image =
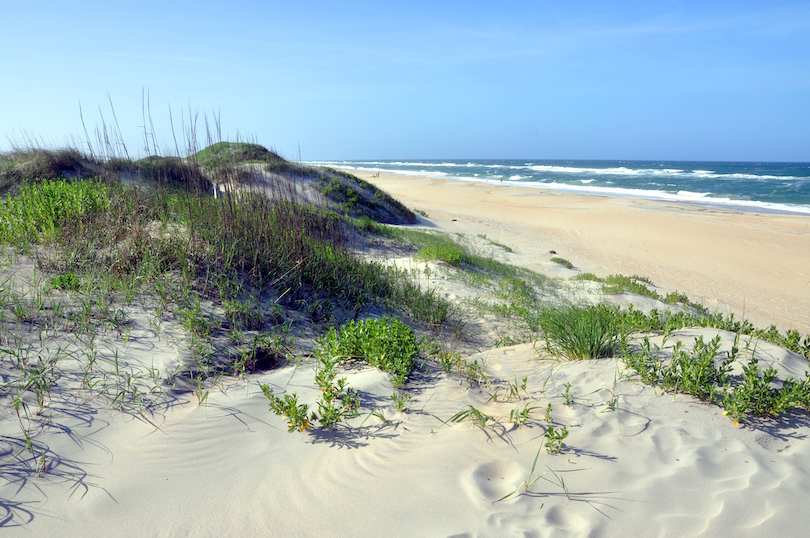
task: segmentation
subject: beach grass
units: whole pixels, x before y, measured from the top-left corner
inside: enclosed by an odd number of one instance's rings
[[[559,264],[568,269],[573,269],[573,265],[569,260],[559,257],[553,257],[548,261]]]
[[[0,239],[8,268],[26,259],[32,274],[22,286],[8,278],[0,299],[0,336],[19,375],[0,387],[0,396],[9,398],[26,439],[59,379],[63,360],[32,363],[29,356],[45,356],[20,335],[35,333],[43,350],[68,330],[71,358],[80,362],[82,388],[107,400],[112,407],[140,414],[163,400],[168,391],[183,387],[194,392],[202,405],[221,375],[241,375],[283,363],[297,353],[292,318],[327,327],[359,316],[367,308],[385,308],[404,318],[441,326],[451,312],[448,303],[394,271],[353,255],[354,240],[370,225],[335,212],[326,198],[303,203],[290,180],[269,182],[244,172],[244,160],[273,165],[274,170],[305,172],[315,178],[331,178],[330,173],[297,165],[279,168],[276,154],[259,150],[253,145],[218,145],[189,159],[153,156],[137,161],[116,157],[105,162],[75,150],[56,151],[29,149],[1,157],[5,196],[0,207]],[[122,361],[118,348],[125,349],[135,322],[128,314],[139,305],[148,310],[149,323],[156,338],[160,338],[168,324],[178,324],[186,334],[176,342],[187,347],[190,357],[172,372],[140,371]],[[393,204],[378,203],[376,212],[388,211],[388,220],[408,221],[408,211],[399,213]],[[286,401],[296,428],[304,424],[295,401]],[[97,345],[111,331],[118,335],[119,344]],[[328,423],[332,408],[327,401],[320,413]],[[332,400],[344,400],[348,393],[340,388]],[[408,372],[395,371],[401,384]],[[216,197],[211,185],[223,185]]]
[[[591,305],[581,305],[568,303],[547,306],[543,309],[540,319],[548,352],[572,360],[596,359],[606,357],[611,357],[618,351],[621,328],[619,323],[618,308],[612,308],[603,304]]]

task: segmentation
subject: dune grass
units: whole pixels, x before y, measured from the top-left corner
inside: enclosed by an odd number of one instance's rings
[[[710,314],[703,305],[690,301],[687,295],[676,291],[663,296],[648,286],[655,286],[648,278],[639,275],[627,276],[619,274],[612,274],[603,278],[598,277],[592,273],[585,272],[571,278],[575,281],[592,281],[604,284],[603,293],[610,294],[630,293],[658,300],[671,305],[682,305],[690,308],[702,314]]]
[[[359,234],[365,233],[357,222],[327,209],[328,204],[302,203],[292,182],[262,183],[235,170],[242,161],[230,160],[236,152],[210,151],[201,155],[208,167],[191,160],[153,156],[135,162],[117,157],[102,162],[76,151],[62,153],[31,149],[0,158],[8,194],[0,204],[0,244],[8,267],[25,258],[33,269],[32,280],[21,288],[10,279],[0,288],[0,336],[4,345],[0,362],[20,373],[0,386],[0,397],[15,409],[30,453],[37,449],[29,433],[56,386],[69,378],[63,356],[37,364],[30,355],[45,357],[49,345],[67,334],[71,362],[80,361],[81,387],[122,410],[139,414],[160,402],[169,390],[190,389],[203,404],[211,384],[224,375],[242,375],[283,362],[296,351],[291,319],[302,319],[321,329],[361,315],[368,307],[387,309],[404,318],[440,325],[450,316],[450,304],[383,265],[358,258],[351,250]],[[186,333],[179,341],[191,354],[174,372],[138,371],[119,360],[134,324],[128,313],[139,305],[149,311],[149,324],[158,339],[168,323],[178,324]],[[241,188],[224,189],[216,199],[208,187],[213,183],[237,185]],[[76,174],[64,164],[83,167]],[[25,339],[38,334],[38,345]],[[334,396],[339,400],[348,394],[340,390]],[[110,330],[118,339],[108,344]]]
[[[609,307],[603,304],[593,305],[579,305],[567,303],[546,306],[541,312],[540,321],[548,352],[572,360],[584,360],[611,357],[618,351],[621,328],[618,315],[618,309]]]

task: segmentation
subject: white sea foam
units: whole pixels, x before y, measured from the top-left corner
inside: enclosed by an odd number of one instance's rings
[[[687,199],[693,198],[694,199],[699,199],[708,197],[712,195],[712,193],[708,192],[703,193],[699,192],[683,191],[678,191],[677,196]]]
[[[753,180],[799,180],[807,178],[793,176],[781,176],[738,173],[718,173],[712,170],[695,169],[690,171],[675,168],[663,169],[644,168],[634,169],[622,166],[604,168],[567,166],[563,165],[537,165],[530,163],[521,166],[498,164],[487,164],[470,162],[464,163],[439,162],[433,163],[418,161],[310,161],[311,164],[330,165],[363,169],[368,166],[390,166],[412,168],[422,167],[439,168],[473,168],[477,167],[493,170],[507,169],[514,170],[531,170],[535,172],[566,174],[605,175],[613,175],[633,177],[649,175],[704,179],[730,179]]]
[[[716,205],[756,211],[788,212],[795,213],[810,214],[810,206],[734,199],[712,196],[712,193],[703,193],[687,191],[681,191],[674,193],[658,190],[634,189],[615,187],[595,187],[552,182],[553,183],[532,183],[522,182],[519,186],[529,186],[554,190],[569,191],[589,194],[639,198],[667,201],[700,203],[702,205]]]
[[[546,165],[534,165],[529,168],[536,171],[542,172],[582,174],[587,173],[591,174],[630,175],[637,175],[643,172],[643,170],[633,170],[625,167],[607,168],[582,168],[566,166]]]

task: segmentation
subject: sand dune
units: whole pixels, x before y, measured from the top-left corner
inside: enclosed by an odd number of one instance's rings
[[[0,522],[4,536],[539,536],[799,536],[810,523],[804,504],[810,490],[810,415],[799,411],[777,420],[757,419],[737,428],[720,407],[644,385],[617,359],[565,362],[548,355],[541,343],[491,349],[465,358],[485,363],[486,378],[472,383],[464,376],[427,363],[404,388],[412,397],[407,412],[397,410],[390,397],[395,390],[386,373],[358,365],[338,371],[361,394],[361,416],[336,429],[289,433],[283,419],[272,414],[259,386],[267,383],[276,394],[293,393],[312,406],[318,397],[312,360],[239,379],[224,379],[200,402],[194,392],[166,389],[144,413],[137,412],[137,399],[125,396],[127,413],[82,387],[81,373],[68,359],[41,417],[31,417],[33,440],[44,456],[38,469],[37,458],[28,456],[14,409],[4,408],[0,428],[3,467],[0,485]],[[766,283],[769,267],[742,276],[723,256],[735,250],[730,244],[761,241],[768,234],[785,240],[767,248],[790,250],[805,245],[809,237],[794,219],[778,216],[736,215],[667,207],[657,213],[639,201],[598,199],[558,200],[545,222],[530,210],[517,208],[527,196],[480,186],[437,185],[433,198],[398,192],[400,178],[383,178],[380,184],[409,205],[428,211],[431,225],[453,231],[485,234],[514,248],[510,261],[549,273],[547,250],[554,248],[584,271],[643,273],[664,286],[727,300],[722,292],[752,285],[752,292],[772,297],[780,308],[746,302],[746,312],[808,330],[806,282],[782,268],[794,291]],[[99,376],[118,350],[119,365],[147,390],[151,370],[170,371],[183,357],[171,335],[181,330],[169,323],[159,334],[149,325],[149,307],[134,306],[126,313],[133,322],[127,342],[112,330],[98,336]],[[773,344],[758,342],[756,348],[762,369],[772,364],[784,375],[804,376],[808,360]],[[39,353],[78,353],[82,346],[69,335],[54,335]],[[665,350],[679,340],[690,346],[698,336],[711,339],[719,332],[709,329],[684,329],[671,335]],[[546,427],[569,430],[560,454],[546,452]],[[630,214],[636,237],[609,238],[618,229],[609,211],[618,211],[615,221]],[[461,299],[471,292],[458,281],[434,281],[444,295]],[[759,236],[717,243],[737,222]],[[670,230],[667,249],[645,233],[670,227],[687,235],[685,240]],[[793,252],[777,265],[801,272],[809,260]],[[450,419],[471,406],[482,414],[484,421]],[[510,421],[510,413],[528,408],[528,419],[520,425]],[[735,335],[720,331],[723,352],[730,349]],[[525,388],[507,398],[509,384],[520,385],[525,377]],[[0,362],[4,380],[13,375],[6,362]],[[584,237],[592,230],[601,230],[595,242]],[[708,230],[707,219],[719,223],[716,231]],[[727,299],[731,309],[737,308],[733,292]],[[748,250],[734,255],[748,261]],[[548,201],[537,193],[531,201]]]

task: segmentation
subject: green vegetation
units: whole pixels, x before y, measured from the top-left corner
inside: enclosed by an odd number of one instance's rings
[[[468,259],[464,252],[452,244],[446,244],[432,243],[421,247],[414,257],[417,261],[442,261],[452,266],[457,267]]]
[[[240,142],[236,143],[223,141],[211,145],[197,152],[193,156],[193,160],[208,168],[217,168],[225,166],[231,166],[237,163],[272,163],[285,161],[279,155],[258,144]]]
[[[495,421],[495,418],[482,412],[471,405],[469,405],[451,417],[447,422],[459,422],[467,420],[471,421],[476,426],[483,428],[491,421]]]
[[[469,248],[450,235],[403,229],[391,229],[392,236],[401,242],[413,244],[417,251],[413,257],[418,261],[443,261],[453,268],[452,274],[444,269],[439,268],[452,278],[458,279],[470,286],[482,289],[493,296],[494,301],[476,301],[473,308],[489,312],[516,325],[516,330],[514,334],[502,337],[499,344],[506,345],[532,340],[539,328],[539,312],[544,294],[553,294],[557,284],[545,277],[532,271],[503,263],[488,257],[475,254]],[[433,271],[427,266],[424,271],[428,277]]]
[[[397,319],[383,318],[377,320],[369,319],[356,323],[352,321],[342,326],[339,331],[332,328],[317,340],[318,345],[313,352],[322,360],[326,358],[342,363],[354,360],[359,360],[391,374],[394,384],[398,387],[405,382],[413,369],[419,350],[412,330]]]
[[[39,244],[52,245],[64,239],[63,234],[72,232],[65,223],[87,220],[104,212],[110,204],[108,186],[87,180],[69,183],[64,180],[46,180],[37,185],[21,186],[19,195],[0,200],[0,244],[15,245],[24,250],[31,244]]]
[[[377,320],[369,319],[356,323],[352,321],[342,326],[339,332],[332,328],[317,340],[318,345],[314,351],[318,361],[315,379],[322,395],[317,403],[319,411],[310,413],[307,405],[298,403],[296,394],[277,397],[267,384],[262,385],[262,390],[270,402],[271,410],[288,421],[288,432],[309,430],[314,422],[320,422],[323,428],[333,428],[339,423],[358,416],[360,397],[356,390],[348,386],[345,377],[335,381],[337,375],[335,367],[353,361],[360,361],[390,373],[394,384],[398,388],[405,382],[413,369],[419,350],[412,330],[397,319],[382,318]],[[403,396],[396,393],[391,396],[398,410],[403,411],[405,405],[410,399],[410,395]]]
[[[702,337],[697,338],[691,351],[685,350],[681,341],[676,344],[667,361],[662,360],[661,348],[652,348],[649,338],[645,337],[640,349],[635,351],[625,347],[622,359],[627,366],[633,369],[643,382],[670,391],[688,394],[711,403],[720,402],[725,409],[724,414],[729,415],[736,424],[751,415],[769,418],[778,416],[796,408],[810,409],[810,372],[806,372],[805,378],[798,381],[789,376],[779,388],[773,386],[777,372],[772,366],[763,372],[759,368],[755,350],[750,350],[750,339],[744,349],[744,356],[740,358],[739,333],[732,350],[719,360],[720,335],[709,342],[704,342]],[[734,361],[740,361],[743,373],[736,381],[730,374]],[[741,362],[748,358],[747,364]]]
[[[708,314],[708,312],[702,305],[691,302],[685,294],[676,291],[663,296],[648,287],[654,285],[648,278],[636,275],[628,276],[614,274],[604,278],[600,278],[593,274],[586,271],[571,278],[575,281],[589,281],[598,282],[604,284],[602,291],[607,294],[619,294],[625,292],[647,297],[669,304],[675,305],[680,304],[691,308],[703,314]]]
[[[746,336],[752,336],[781,346],[810,358],[810,334],[803,339],[798,331],[789,330],[782,334],[773,324],[766,329],[756,328],[747,320],[737,320],[733,314],[725,315],[718,313],[701,313],[695,314],[687,312],[672,313],[668,311],[651,310],[648,314],[632,308],[622,311],[617,310],[617,316],[625,333],[659,331],[665,334],[684,327],[695,327],[712,328],[731,332]]]
[[[380,222],[392,224],[416,224],[416,217],[412,211],[383,191],[368,182],[361,179],[346,171],[323,167],[321,173],[317,175],[321,182],[321,191],[324,196],[338,205],[349,216],[357,218],[370,217]],[[387,214],[397,216],[392,220]]]
[[[71,291],[77,291],[80,289],[81,285],[79,278],[73,273],[67,273],[53,278],[49,281],[54,288]]]
[[[600,282],[605,293],[632,293],[687,307],[683,312],[650,312],[562,301],[558,282],[475,253],[482,243],[454,236],[388,227],[383,222],[414,222],[414,214],[370,184],[342,171],[293,164],[257,144],[220,142],[184,158],[153,156],[134,162],[119,157],[102,162],[75,152],[18,152],[0,159],[0,181],[7,196],[0,203],[0,241],[10,259],[23,253],[32,261],[33,281],[24,293],[8,282],[0,287],[0,332],[4,346],[0,354],[20,375],[0,386],[0,396],[11,403],[31,454],[37,450],[30,433],[55,387],[67,377],[61,374],[65,358],[81,364],[81,390],[123,411],[142,413],[165,398],[170,388],[190,391],[204,405],[210,388],[224,375],[240,375],[286,363],[307,349],[297,348],[296,335],[312,338],[318,401],[302,403],[296,393],[276,395],[268,385],[261,386],[273,412],[285,418],[290,432],[334,427],[360,415],[361,395],[338,372],[356,361],[389,372],[393,386],[392,405],[404,413],[412,397],[405,387],[415,368],[456,375],[472,389],[492,389],[491,402],[528,398],[526,382],[491,380],[482,359],[466,360],[462,354],[415,335],[411,327],[459,338],[465,329],[461,308],[418,286],[417,274],[359,258],[352,249],[360,242],[394,241],[410,248],[416,261],[443,261],[446,265],[423,268],[427,277],[435,270],[482,290],[488,297],[463,305],[471,312],[492,316],[508,327],[496,340],[500,345],[542,341],[554,357],[578,360],[612,357],[622,351],[622,360],[646,383],[721,404],[736,422],[752,416],[773,417],[798,407],[810,408],[810,379],[786,381],[777,389],[774,369],[759,370],[753,352],[740,377],[729,374],[739,348],[722,358],[718,340],[697,340],[690,351],[679,343],[668,355],[652,348],[648,338],[638,350],[626,343],[637,332],[669,333],[682,327],[712,327],[770,341],[810,357],[810,338],[793,331],[754,328],[748,321],[707,312],[678,292],[661,297],[644,276],[578,274],[573,280]],[[139,372],[121,365],[118,348],[99,349],[96,338],[111,331],[125,344],[134,325],[127,312],[139,306],[151,312],[149,324],[157,337],[170,322],[183,331],[172,343],[184,344],[184,363],[171,373]],[[498,425],[501,419],[469,405],[442,423],[470,422],[482,428]],[[544,446],[550,454],[562,452],[569,429],[554,424],[548,403]],[[509,410],[509,421],[519,427],[530,422],[535,400]],[[306,177],[323,199],[300,199],[294,182]],[[75,338],[76,346],[54,351],[45,345],[59,333]],[[21,335],[37,334],[42,351],[35,355]],[[567,383],[561,399],[569,406],[571,383]],[[227,186],[215,198],[211,185]],[[260,172],[272,171],[272,187]],[[572,264],[561,258],[551,259],[571,269]],[[617,411],[616,395],[606,407]],[[369,413],[385,420],[379,408]],[[482,236],[490,245],[511,250]]]
[[[563,440],[568,436],[569,432],[566,426],[564,426],[555,430],[553,426],[549,425],[544,436],[546,440],[544,446],[549,454],[560,454],[564,447]]]
[[[550,353],[573,360],[594,359],[612,356],[618,350],[621,327],[618,308],[612,308],[603,304],[589,305],[559,304],[544,308],[540,318],[540,323],[543,329],[547,349]]]
[[[5,373],[0,395],[14,410],[32,456],[37,449],[30,433],[56,387],[77,378],[63,368],[80,368],[79,386],[70,388],[126,412],[143,413],[165,401],[170,390],[188,390],[204,405],[211,387],[224,375],[240,375],[286,363],[297,352],[295,333],[310,325],[319,333],[348,319],[358,318],[371,308],[430,323],[438,332],[451,314],[449,303],[422,289],[403,273],[359,258],[351,251],[356,236],[381,227],[367,216],[360,222],[297,199],[294,191],[268,191],[258,176],[244,175],[227,161],[262,158],[251,145],[218,145],[196,155],[202,161],[154,156],[134,162],[118,157],[101,162],[76,152],[26,151],[0,157],[0,171],[8,194],[0,203],[0,244],[9,264],[25,254],[32,271],[31,282],[20,286],[10,276],[0,288],[0,362]],[[149,326],[159,340],[162,336],[179,345],[183,359],[173,371],[145,370],[128,365],[121,355],[137,322],[129,314],[142,308],[147,313]],[[316,418],[325,428],[354,415],[359,404],[356,394],[333,376],[337,364],[323,358],[319,373],[323,394]],[[396,344],[410,343],[404,354],[378,355],[375,360],[402,384],[414,366],[414,334],[397,319],[378,326],[360,324],[378,345],[389,335]],[[313,413],[293,393],[270,403],[288,418],[292,429],[311,428]],[[215,198],[207,186],[213,183],[242,187],[224,190]],[[163,332],[169,324],[181,329],[181,334]],[[6,380],[7,367],[18,373]],[[333,345],[328,332],[323,345]]]
[[[550,259],[550,261],[561,265],[568,269],[573,269],[573,266],[574,267],[572,263],[566,259],[559,257],[554,257]]]

